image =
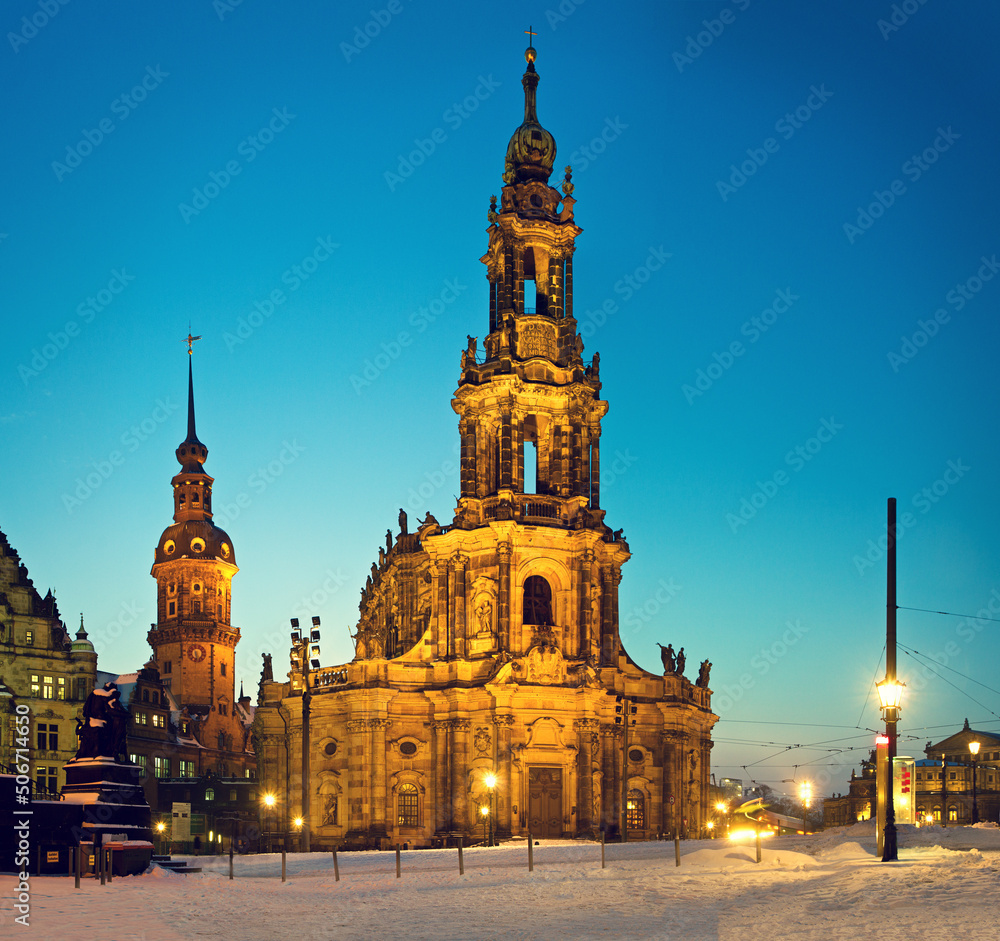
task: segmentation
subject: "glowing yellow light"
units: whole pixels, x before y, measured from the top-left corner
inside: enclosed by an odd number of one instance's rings
[[[707,829],[712,830],[714,827],[714,822],[709,820],[706,824]]]
[[[880,683],[876,684],[881,705],[883,709],[895,709],[899,707],[904,684],[886,679]]]
[[[484,779],[485,784],[487,788],[491,790],[496,787],[497,782],[497,778],[495,774],[491,773],[487,773]]]
[[[756,831],[751,828],[744,828],[730,832],[730,838],[732,841],[747,840],[754,840],[756,836]],[[774,831],[762,829],[759,834],[763,838],[768,838],[774,835]]]
[[[293,823],[296,828],[301,828],[304,822],[302,816],[294,817]]]
[[[968,746],[970,752],[973,756],[977,756],[979,752],[981,743],[977,741],[971,741]]]
[[[263,802],[269,809],[275,806],[276,800],[275,795],[268,793],[263,796]]]
[[[715,809],[723,813],[727,811],[727,806],[725,802],[719,802],[715,805]]]
[[[157,823],[156,828],[159,833],[163,833],[166,828],[164,822],[161,821]]]
[[[486,805],[481,805],[480,810],[480,814],[484,817],[489,816],[489,807]]]

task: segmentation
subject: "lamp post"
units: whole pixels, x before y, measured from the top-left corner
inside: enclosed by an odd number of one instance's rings
[[[972,823],[975,824],[979,822],[979,818],[977,800],[977,760],[980,747],[980,742],[976,741],[971,741],[968,746],[973,760],[972,768],[973,770],[972,778],[973,794],[972,817]]]
[[[808,781],[803,781],[799,786],[799,794],[803,809],[803,829],[808,831],[808,812],[811,806],[812,794],[812,784]]]
[[[490,809],[487,803],[480,806],[480,814],[483,820],[484,840],[485,844],[487,841],[487,826],[490,815]]]
[[[270,793],[266,793],[262,798],[262,802],[264,806],[264,819],[268,840],[267,838],[268,851],[271,851],[273,843],[273,836],[271,830],[270,812],[276,804],[276,799],[274,794]]]
[[[946,756],[942,752],[942,798],[941,817],[940,822],[943,827],[947,825],[948,812],[947,805],[947,767]]]
[[[494,828],[494,816],[495,808],[494,795],[497,782],[497,778],[495,774],[491,772],[485,776],[484,782],[488,790],[488,804],[489,834],[488,845],[491,846],[495,845]]]
[[[725,835],[728,835],[729,828],[728,811],[728,805],[725,801],[721,801],[715,804],[715,810],[719,813],[720,819],[720,826],[725,829]]]
[[[163,854],[163,845],[164,833],[166,829],[165,823],[162,820],[156,823],[156,831],[158,835],[160,843],[160,853]]]
[[[320,618],[313,615],[311,629],[308,638],[300,628],[298,618],[290,619],[293,656],[296,665],[300,666],[303,680],[302,703],[301,801],[303,823],[301,829],[301,848],[303,852],[310,852],[310,832],[308,822],[310,814],[310,779],[311,775],[310,762],[310,710],[311,704],[310,671],[320,669]]]
[[[896,728],[902,691],[904,685],[896,681],[894,676],[888,677],[880,683],[876,684],[886,727],[886,735],[888,739],[888,753],[886,767],[885,795],[886,799],[886,818],[882,861],[894,861],[898,859],[897,836],[893,801],[894,765],[896,738]]]

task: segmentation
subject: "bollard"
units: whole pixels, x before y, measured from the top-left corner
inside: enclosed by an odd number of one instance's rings
[[[396,878],[399,879],[401,875],[401,864],[400,847],[397,842],[395,849],[396,867]]]
[[[74,874],[75,882],[75,888],[80,889],[80,883],[82,863],[82,845],[78,844],[75,848],[75,870]]]
[[[680,851],[680,838],[678,833],[674,838],[675,848],[675,866],[679,868],[681,860]]]
[[[756,835],[755,839],[756,847],[756,862],[760,863],[762,858],[761,851],[761,836],[759,824],[756,829]]]
[[[113,881],[112,851],[107,848],[104,862],[107,873],[107,880],[109,884]]]
[[[234,819],[232,827],[230,838],[229,865],[229,880],[233,880],[234,876],[234,847],[236,832],[236,823]]]
[[[36,875],[41,877],[42,871],[42,849],[39,844],[36,848]]]
[[[283,841],[281,853],[281,879],[282,883],[286,882],[286,852],[287,852],[285,843]]]
[[[340,878],[339,873],[339,868],[337,855],[337,851],[333,849],[333,861],[335,877],[335,881],[339,882]]]
[[[532,835],[529,830],[528,837],[528,868],[529,872],[533,872],[533,840]]]
[[[104,863],[104,855],[103,842],[99,845],[95,845],[95,865],[97,866],[100,876],[100,883],[103,887],[106,883]]]
[[[604,869],[606,868],[605,855],[605,832],[601,829],[601,868]]]
[[[458,851],[459,869],[460,875],[464,875],[464,870],[463,847],[461,843],[458,846]]]

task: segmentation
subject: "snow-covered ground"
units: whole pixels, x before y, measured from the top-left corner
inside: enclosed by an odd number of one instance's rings
[[[142,876],[118,879],[103,888],[91,878],[75,891],[72,878],[32,877],[30,928],[13,924],[14,878],[1,875],[2,937],[47,941],[188,941],[201,938],[223,941],[314,941],[321,939],[477,939],[710,939],[760,941],[880,938],[894,941],[1000,938],[1000,830],[995,827],[900,828],[900,861],[886,865],[875,858],[874,826],[870,822],[810,836],[776,838],[764,842],[762,863],[756,864],[753,845],[698,840],[682,843],[681,867],[676,867],[672,842],[606,846],[607,869],[601,869],[599,844],[544,841],[534,848],[535,870],[528,873],[526,841],[465,850],[465,875],[458,875],[457,849],[402,852],[402,877],[396,880],[394,852],[339,854],[341,881],[335,882],[331,854],[288,855],[288,882],[280,882],[280,855],[236,857],[235,880],[228,881],[228,857],[202,858],[203,874],[180,875],[155,867]]]

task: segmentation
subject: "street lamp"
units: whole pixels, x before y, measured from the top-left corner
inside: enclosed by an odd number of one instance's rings
[[[310,831],[305,821],[309,819],[311,811],[310,802],[311,771],[310,762],[310,709],[311,705],[310,672],[320,669],[320,618],[314,615],[311,620],[312,626],[308,635],[300,628],[298,618],[290,619],[293,667],[297,666],[302,672],[302,741],[301,764],[301,806],[304,821],[301,830],[301,847],[304,852],[310,852]]]
[[[488,846],[495,846],[494,827],[493,821],[495,808],[494,797],[495,790],[497,783],[497,778],[495,774],[491,772],[485,775],[484,782],[488,790],[488,796],[489,835]]]
[[[900,683],[893,677],[888,677],[876,685],[886,726],[886,735],[888,739],[888,749],[885,791],[886,801],[886,819],[882,861],[894,861],[898,859],[897,836],[893,803],[894,765],[896,737],[896,729],[902,692],[905,684]]]
[[[483,819],[484,837],[484,844],[487,840],[487,825],[490,815],[490,809],[487,803],[480,806],[480,813]]]
[[[716,803],[715,808],[720,816],[720,824],[725,827],[727,833],[729,829],[728,810],[728,805],[724,800]]]
[[[810,808],[812,799],[812,784],[808,781],[803,781],[799,786],[799,792],[800,800],[803,806],[803,829],[808,831],[808,812]]]
[[[713,820],[708,820],[705,825],[707,830],[708,830],[709,838],[714,838],[714,828],[715,824]]]
[[[272,849],[273,838],[271,830],[271,821],[269,812],[273,809],[276,803],[276,796],[272,793],[265,793],[262,798],[262,802],[265,808],[264,817],[266,830],[268,837],[268,851]]]
[[[972,777],[973,793],[972,818],[972,823],[975,824],[979,822],[977,799],[977,782],[976,778],[977,760],[980,748],[980,742],[976,741],[971,741],[968,746],[973,760],[973,773]]]
[[[160,843],[160,853],[163,854],[163,845],[164,833],[166,829],[165,823],[162,820],[157,822],[156,827],[156,831],[158,835]]]

